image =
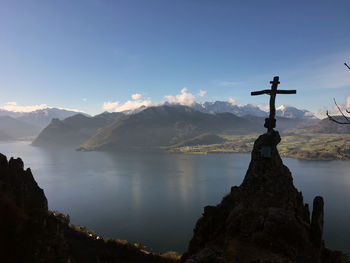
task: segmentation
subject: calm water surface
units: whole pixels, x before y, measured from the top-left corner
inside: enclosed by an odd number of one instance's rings
[[[2,142],[0,146],[0,152],[8,156],[21,157],[26,167],[30,167],[38,183],[44,190],[49,202],[49,209],[57,210],[70,215],[71,223],[85,225],[100,235],[125,239],[131,242],[139,242],[158,252],[173,250],[183,252],[186,248],[196,221],[200,217],[204,206],[217,204],[233,185],[239,185],[243,179],[250,160],[250,154],[231,154],[185,155],[154,153],[123,153],[111,154],[99,152],[78,152],[60,149],[46,150],[33,147],[27,142]],[[293,174],[295,186],[303,192],[305,201],[311,204],[314,196],[321,195],[325,198],[325,231],[324,236],[327,246],[331,248],[350,252],[350,161],[302,161],[285,158],[284,162]]]

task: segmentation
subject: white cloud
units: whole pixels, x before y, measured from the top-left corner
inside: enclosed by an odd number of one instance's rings
[[[87,101],[87,98],[82,98],[82,101],[85,102]]]
[[[264,111],[269,112],[270,108],[269,110],[269,105],[264,104],[260,104],[258,105],[257,105],[260,109]]]
[[[117,107],[119,104],[119,102],[115,101],[117,102],[104,102],[102,108],[107,111],[114,111]]]
[[[62,110],[72,111],[74,112],[87,113],[81,110],[69,108],[55,107],[56,108]],[[52,107],[47,107],[50,108],[54,108]]]
[[[154,103],[152,103],[150,99],[146,99],[144,100],[129,100],[124,103],[120,105],[119,102],[104,102],[102,107],[104,110],[116,112],[120,112],[129,110],[133,110],[138,108],[142,106],[148,107],[158,105]]]
[[[324,108],[319,109],[315,114],[316,117],[320,119],[323,119],[327,117],[326,112],[327,112],[327,108],[326,107],[322,107]]]
[[[330,114],[335,115],[341,115],[341,113],[338,108],[339,107],[340,109],[343,113],[343,114],[347,114],[346,110],[350,110],[349,107],[350,102],[349,104],[350,101],[349,97],[350,96],[346,97],[346,103],[344,104],[338,104],[338,101],[337,103],[338,107],[335,104],[330,111]]]
[[[350,96],[346,96],[345,99],[344,103],[339,103],[339,102],[336,98],[336,102],[339,107],[343,112],[344,113],[346,113],[346,110],[349,110],[350,112]],[[339,115],[340,113],[338,108],[335,104],[334,102],[334,106],[333,106],[331,111],[330,112],[334,114],[338,114]]]
[[[132,94],[131,97],[134,100],[129,100],[127,101],[123,104],[119,106],[116,106],[114,109],[115,112],[121,112],[125,111],[134,110],[143,106],[146,107],[157,105],[153,103],[152,102],[149,98],[141,101],[142,95],[138,93],[134,93],[136,94]]]
[[[232,104],[232,105],[236,105],[237,104],[235,99],[234,99],[230,97],[228,100],[228,102]]]
[[[142,96],[141,94],[137,93],[132,95],[131,96],[133,100],[140,100]]]
[[[319,119],[327,118],[326,112],[329,111],[327,112],[331,115],[341,115],[341,113],[333,101],[333,103],[330,109],[326,107],[323,107],[316,112],[315,114]],[[339,103],[339,102],[336,98],[336,102],[340,109],[343,113],[345,116],[350,117],[346,110],[350,111],[350,96],[346,96],[345,99],[344,103]]]
[[[85,112],[77,109],[74,109],[58,107],[53,107],[49,106],[46,104],[35,105],[25,106],[21,106],[19,105],[15,102],[8,102],[4,104],[6,105],[0,107],[0,109],[15,112],[32,112],[37,110],[48,109],[56,108],[62,110],[72,111],[77,112]]]
[[[147,99],[142,101],[140,100],[134,100],[132,101],[130,100],[126,102],[120,106],[115,108],[114,111],[116,112],[120,112],[129,110],[133,110],[138,108],[142,106],[148,107],[157,105],[153,103],[152,103],[150,99]]]
[[[204,97],[207,93],[208,92],[204,90],[200,90],[198,94],[196,94],[200,97]]]
[[[166,95],[165,98],[169,103],[175,104],[188,105],[186,106],[192,105],[195,101],[195,97],[193,94],[189,93],[187,93],[187,89],[186,87],[181,90],[181,94],[178,94],[174,96],[172,95]]]
[[[236,86],[237,85],[241,83],[238,82],[226,81],[222,81],[218,83],[219,86],[230,87]]]
[[[347,96],[346,99],[346,108],[350,109],[350,96]]]
[[[156,103],[152,102],[150,98],[144,99],[142,101],[142,94],[136,93],[131,95],[132,100],[129,100],[122,104],[116,101],[114,102],[104,102],[102,106],[103,109],[109,111],[119,112],[137,109],[143,106],[145,107],[156,106],[162,105],[165,102]],[[168,95],[164,96],[165,100],[169,103],[174,104],[179,104],[188,106],[192,105],[195,101],[197,97],[202,97],[206,95],[207,91],[201,89],[198,94],[194,95],[188,92],[186,87],[181,90],[180,94],[174,95]]]
[[[45,104],[26,106],[22,106],[18,105],[16,102],[8,102],[4,104],[6,105],[0,107],[0,109],[1,109],[14,112],[31,112],[37,110],[48,108],[51,108],[47,105]]]

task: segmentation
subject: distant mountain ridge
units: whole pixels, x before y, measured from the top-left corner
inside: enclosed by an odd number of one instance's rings
[[[310,120],[319,120],[313,113],[307,110],[303,109],[302,110],[295,108],[297,107],[290,106],[282,105],[276,108],[276,116],[278,116],[288,118],[296,118]]]
[[[253,104],[249,104],[241,105],[233,104],[228,101],[207,101],[205,102],[195,102],[190,105],[186,105],[187,106],[201,112],[210,114],[219,113],[223,113],[228,112],[240,117],[248,115],[259,117],[268,117],[269,113],[268,110],[260,108],[259,106]],[[299,109],[295,107],[287,105],[282,105],[276,108],[276,116],[294,119],[313,120],[319,120],[315,115],[315,114],[305,109]],[[128,115],[135,114],[140,112],[150,107],[142,106],[135,109],[126,110],[121,113]],[[149,106],[151,107],[168,106],[177,105],[184,106],[184,105],[165,102],[156,106]]]
[[[42,129],[38,126],[9,116],[0,116],[0,140],[3,141],[16,140],[31,139],[37,135],[40,131]]]
[[[194,103],[189,107],[176,104],[163,103],[162,105],[150,107],[142,106],[136,109],[115,113],[104,112],[94,117],[84,113],[54,108],[49,108],[28,112],[12,112],[4,110],[0,110],[0,116],[12,118],[12,124],[7,125],[5,121],[0,126],[0,140],[8,140],[29,139],[37,136],[42,129],[47,128],[45,132],[33,143],[36,144],[49,133],[57,133],[58,129],[62,129],[56,137],[61,138],[65,145],[74,141],[74,145],[80,144],[90,136],[94,135],[94,131],[104,128],[120,118],[115,119],[116,115],[125,117],[138,114],[151,108],[154,108],[148,112],[147,116],[156,108],[160,109],[166,107],[186,107],[195,111],[211,115],[229,113],[239,117],[244,117],[250,121],[256,122],[263,125],[263,119],[267,117],[268,113],[257,106],[252,104],[242,105],[235,105],[226,101],[208,102]],[[317,121],[318,119],[310,112],[306,110],[300,110],[294,107],[282,105],[276,109],[276,116],[279,118],[277,128],[281,130],[288,128],[294,128],[303,121]],[[80,123],[82,127],[70,126],[70,121],[64,122],[64,120],[78,114],[76,125]],[[82,116],[85,116],[90,121],[84,122]],[[67,136],[66,141],[62,139],[64,134]],[[18,130],[14,129],[10,127],[22,127]],[[14,120],[17,120],[17,125],[13,126]],[[68,136],[68,129],[72,133]],[[157,114],[162,113],[159,109]],[[50,120],[57,119],[52,123]],[[56,129],[52,129],[56,124]],[[78,131],[75,135],[73,131]],[[73,136],[77,138],[72,140]],[[52,137],[53,142],[55,137]],[[82,137],[79,138],[78,134]]]
[[[163,105],[165,106],[150,107],[134,115],[130,115],[126,118],[111,125],[97,133],[85,142],[80,149],[83,150],[116,150],[128,148],[151,148],[171,145],[200,135],[206,133],[218,134],[219,133],[250,133],[262,130],[258,123],[242,118],[230,113],[223,113],[209,114],[198,111],[186,106],[176,105]]]
[[[261,110],[258,106],[250,104],[245,105],[241,106],[231,104],[230,102],[224,101],[213,101],[215,102],[210,102],[194,103],[191,107],[199,111],[206,113],[220,113],[227,112],[232,113],[238,116],[251,115],[261,117],[267,116],[267,112]]]
[[[305,123],[299,126],[298,128],[303,129],[311,133],[323,133],[330,134],[334,133],[339,134],[350,134],[350,125],[344,125],[338,124],[332,121],[327,118],[325,118],[318,122],[314,123]],[[333,116],[333,118],[339,121],[344,121],[344,120],[343,116]]]
[[[46,109],[42,109],[29,112],[16,112],[0,109],[0,116],[8,116],[24,121],[33,125],[40,126],[38,127],[43,128],[47,126],[51,121],[54,118],[62,120],[69,117],[79,113],[87,116],[91,116],[87,114],[75,111],[68,110],[55,108],[44,108]]]
[[[227,101],[216,101],[212,102],[207,102],[195,103],[189,106],[199,111],[207,113],[216,113],[229,112],[234,114],[238,116],[242,116],[249,115],[260,117],[267,117],[269,113],[267,111],[263,110],[256,105],[250,104],[243,105],[239,105],[233,104]],[[300,110],[295,107],[291,106],[282,105],[276,109],[276,116],[295,119],[314,120],[318,120],[318,118],[311,112],[307,110]]]
[[[30,112],[16,112],[0,109],[0,141],[27,140],[31,140],[37,136],[43,128],[44,128],[50,123],[52,119],[57,119],[62,120],[77,114],[77,111],[71,111],[62,109],[54,108],[47,108],[43,109],[37,110]],[[85,116],[90,116],[88,115],[84,113]]]
[[[125,116],[123,113],[113,113],[105,112],[100,114],[93,117],[82,115],[84,114],[77,114],[69,117],[63,120],[53,119],[49,125],[44,129],[32,143],[32,145],[37,146],[42,146],[46,147],[53,146],[66,146],[75,148],[96,133],[99,129],[104,128],[112,123],[113,123]]]
[[[171,104],[167,104],[160,106],[148,107],[136,113],[127,115],[120,112],[111,113],[107,112],[97,115],[93,117],[89,117],[79,114],[72,116],[61,121],[54,119],[39,135],[32,143],[36,146],[60,146],[77,147],[81,150],[112,150],[157,148],[169,146],[189,140],[201,135],[206,134],[218,135],[223,134],[247,134],[265,131],[264,122],[265,117],[260,117],[249,115],[245,115],[241,117],[229,112],[212,113],[207,113],[199,111],[191,107]],[[293,119],[282,117],[277,117],[277,129],[282,130],[294,128],[306,121],[298,118]],[[256,110],[256,106],[247,106]],[[217,106],[226,104],[216,103]]]

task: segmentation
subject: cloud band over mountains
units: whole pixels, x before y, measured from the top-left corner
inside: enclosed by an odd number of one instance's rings
[[[185,86],[180,92],[180,94],[174,95],[168,95],[164,96],[164,101],[157,103],[152,102],[150,98],[142,99],[142,94],[138,93],[131,95],[132,100],[129,100],[122,104],[117,101],[111,102],[104,102],[101,109],[108,111],[120,112],[125,111],[134,110],[143,106],[147,107],[152,106],[156,106],[161,105],[165,103],[185,105],[185,106],[189,106],[196,102],[196,99],[202,97],[206,96],[207,91],[201,89],[197,94],[193,94],[187,91]]]
[[[4,106],[0,106],[0,110],[4,110],[14,112],[24,112],[22,113],[37,111],[35,110],[40,110],[50,108],[55,108],[47,105],[47,104],[34,105],[22,106],[17,104],[19,103],[15,102],[6,102]],[[85,112],[77,109],[64,108],[58,107],[54,107],[56,108],[64,110],[78,112],[83,112],[81,113]]]

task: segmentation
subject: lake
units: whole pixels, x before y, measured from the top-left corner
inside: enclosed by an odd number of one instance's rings
[[[51,210],[57,210],[70,215],[72,224],[84,225],[105,237],[112,237],[140,243],[157,252],[172,250],[184,252],[192,235],[192,231],[205,206],[218,204],[224,195],[229,193],[231,186],[241,184],[250,160],[250,154],[218,154],[196,155],[165,154],[160,152],[144,153],[129,153],[77,152],[66,149],[46,150],[30,146],[29,142],[0,142],[0,152],[8,156],[21,157],[26,167],[30,167],[39,186],[44,189]],[[295,186],[303,193],[305,201],[311,205],[315,195],[323,195],[325,202],[325,215],[324,238],[328,247],[350,253],[350,161],[306,161],[284,158],[284,162],[292,172]]]

